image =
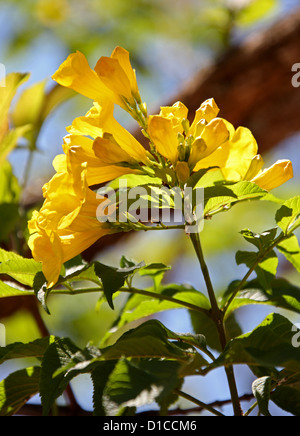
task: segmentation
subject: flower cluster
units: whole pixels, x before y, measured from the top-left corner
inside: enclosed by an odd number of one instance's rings
[[[130,63],[129,52],[118,46],[109,57],[101,57],[93,71],[82,53],[78,52],[70,55],[54,75],[53,79],[61,85],[72,89],[93,100],[93,105],[86,115],[76,118],[68,128],[63,143],[63,154],[56,157],[53,163],[56,173],[50,182],[44,186],[45,201],[40,211],[35,211],[29,225],[30,237],[29,242],[34,258],[43,263],[43,271],[50,287],[57,283],[63,263],[81,253],[104,235],[118,231],[117,226],[112,226],[97,219],[97,211],[103,199],[92,190],[93,186],[108,182],[128,174],[145,174],[149,175],[168,174],[170,185],[183,188],[192,174],[202,169],[209,168],[211,172],[217,168],[221,171],[224,179],[231,182],[246,180],[254,182],[263,189],[270,190],[287,181],[293,175],[291,162],[287,160],[279,161],[269,168],[263,170],[263,160],[259,154],[255,139],[249,130],[243,127],[236,129],[227,121],[218,117],[219,109],[213,99],[205,101],[197,110],[193,122],[189,121],[188,108],[180,101],[169,107],[162,107],[159,114],[148,116],[146,104],[142,102],[137,83],[135,72]],[[114,117],[114,105],[118,105],[132,116],[139,124],[150,143],[147,151]]]

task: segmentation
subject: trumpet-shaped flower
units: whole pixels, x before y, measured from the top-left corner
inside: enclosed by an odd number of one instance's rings
[[[86,164],[81,165],[73,165],[73,173],[65,172],[57,173],[43,188],[45,200],[43,205],[39,212],[35,211],[29,223],[29,230],[30,234],[29,243],[34,259],[43,263],[43,271],[48,283],[48,287],[54,286],[60,275],[62,265],[82,252],[103,236],[115,231],[112,227],[108,227],[105,223],[100,223],[97,218],[97,211],[104,198],[98,198],[96,194],[88,188],[86,177]]]
[[[117,122],[113,116],[113,105],[109,104],[103,108],[95,103],[92,109],[83,117],[76,118],[71,126],[67,128],[69,134],[64,139],[63,149],[65,154],[57,156],[54,161],[54,166],[57,172],[65,171],[66,166],[70,167],[70,157],[72,154],[72,161],[79,163],[87,162],[87,178],[89,186],[98,184],[112,180],[126,174],[141,174],[141,164],[145,164],[149,163],[146,150],[130,133]]]
[[[236,131],[231,123],[225,121],[227,127],[230,134],[229,140],[224,143],[211,155],[199,162],[196,166],[195,171],[213,166],[216,166],[220,168],[226,180],[236,182],[244,180],[251,181],[255,183],[262,188],[269,191],[281,185],[289,180],[293,177],[293,170],[292,163],[288,160],[280,160],[276,162],[270,167],[263,170],[264,162],[262,158],[258,153],[258,146],[254,137],[249,129],[240,126]]]
[[[158,152],[171,162],[177,174],[179,181],[184,183],[188,178],[199,162],[209,156],[213,159],[213,154],[222,144],[228,140],[229,134],[226,124],[223,119],[217,117],[219,110],[213,99],[203,103],[198,110],[191,126],[188,121],[188,110],[183,103],[179,102],[175,103],[172,107],[162,107],[159,115],[149,116],[148,132],[155,147]]]
[[[56,82],[65,87],[70,88],[87,97],[102,104],[109,102],[117,104],[127,111],[130,111],[130,107],[134,108],[137,104],[141,104],[141,99],[137,84],[135,71],[131,65],[128,51],[120,47],[116,47],[110,57],[101,57],[97,63],[94,70],[90,67],[86,58],[81,52],[72,53],[61,65],[52,77]]]

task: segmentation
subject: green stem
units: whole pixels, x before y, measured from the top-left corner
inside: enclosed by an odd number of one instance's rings
[[[129,293],[142,295],[156,299],[164,301],[168,301],[175,304],[179,305],[190,310],[197,311],[205,314],[209,316],[209,311],[190,303],[171,297],[166,295],[160,294],[153,292],[132,288],[123,287],[119,289],[119,292],[125,292]],[[61,284],[68,289],[55,289],[51,291],[51,294],[62,295],[78,295],[86,293],[99,292],[103,291],[103,289],[99,287],[88,288],[80,289],[74,289],[69,286],[71,285]]]
[[[200,237],[201,236],[197,233],[190,235],[197,257],[199,261],[202,272],[206,285],[211,305],[211,310],[212,318],[216,325],[218,332],[221,346],[223,350],[225,349],[227,342],[225,330],[224,325],[224,318],[223,314],[218,305],[209,272],[205,261],[201,243]],[[235,378],[233,368],[231,365],[225,367],[226,374],[231,395],[232,402],[235,416],[242,416],[242,412],[239,399]]]
[[[175,389],[173,392],[178,395],[185,399],[194,403],[195,404],[217,416],[224,416],[223,414],[212,407],[191,396],[179,390]]]

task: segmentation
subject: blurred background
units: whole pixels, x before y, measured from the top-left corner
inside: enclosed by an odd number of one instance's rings
[[[220,115],[234,124],[250,128],[257,139],[267,167],[278,159],[289,159],[293,162],[295,178],[274,192],[278,197],[286,198],[299,193],[300,89],[292,86],[292,66],[300,60],[300,0],[84,0],[8,0],[0,0],[0,61],[5,67],[7,73],[17,72],[30,73],[30,78],[17,90],[16,102],[24,90],[40,82],[43,92],[50,92],[54,84],[50,77],[70,53],[79,49],[85,54],[91,66],[95,65],[100,56],[109,56],[116,45],[120,45],[129,50],[143,100],[147,102],[150,114],[156,112],[159,107],[180,100],[188,106],[192,115],[204,99],[214,97],[221,110]],[[25,138],[8,157],[16,177],[23,188],[22,201],[29,208],[40,203],[42,186],[53,174],[52,159],[62,151],[62,140],[73,119],[89,110],[91,102],[82,96],[68,98],[49,114],[35,138],[34,153]],[[204,247],[215,288],[222,292],[232,280],[241,278],[244,273],[243,267],[235,265],[234,256],[236,251],[247,247],[238,231],[247,228],[259,232],[275,226],[274,215],[278,205],[263,202],[252,206],[241,204],[205,223],[202,236]],[[197,263],[188,240],[181,232],[147,233],[140,232],[119,240],[109,240],[93,247],[86,255],[87,259],[96,258],[107,264],[118,265],[122,254],[146,263],[161,262],[173,266],[165,277],[166,282],[190,283],[205,294],[205,289]],[[97,296],[87,297],[52,297],[49,301],[51,316],[40,313],[51,334],[70,337],[81,347],[91,339],[97,344],[117,315],[104,305],[96,311]],[[1,299],[0,321],[6,325],[7,342],[31,340],[41,335],[32,313],[24,306]],[[230,398],[223,371],[215,371],[205,380],[188,380],[183,390],[208,402]],[[261,322],[269,312],[269,308],[255,306],[237,311],[237,319],[243,332],[247,332]],[[163,313],[158,317],[169,328],[179,332],[192,330],[189,316],[184,310]],[[74,391],[82,407],[89,411],[92,407],[90,378],[82,376],[75,380]],[[240,367],[236,370],[240,395],[250,393],[253,376],[246,368]],[[299,286],[299,279],[281,257],[280,274]],[[118,114],[124,125],[140,138],[134,123]],[[11,363],[2,367],[1,378],[13,368]],[[286,314],[294,322],[299,322],[296,317]],[[282,414],[275,406],[271,413]]]

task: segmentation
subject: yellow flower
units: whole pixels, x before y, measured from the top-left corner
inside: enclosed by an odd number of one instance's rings
[[[43,263],[43,271],[48,283],[48,287],[52,287],[57,283],[63,264],[81,253],[103,236],[116,231],[104,223],[100,223],[97,218],[97,211],[104,198],[97,198],[96,194],[88,188],[86,177],[86,164],[81,165],[73,165],[73,173],[65,172],[58,173],[43,187],[45,201],[39,212],[35,211],[28,225],[30,234],[29,243],[34,259]]]
[[[131,65],[128,51],[120,47],[116,47],[110,57],[101,57],[97,63],[94,70],[91,69],[85,56],[80,52],[72,53],[61,65],[51,78],[64,87],[70,88],[87,97],[102,104],[109,102],[116,103],[124,109],[128,111],[128,102],[133,108],[137,104],[141,104],[141,100],[137,84],[135,71]]]
[[[230,134],[229,140],[222,144],[214,153],[198,163],[196,166],[195,171],[213,166],[216,166],[220,168],[225,179],[234,182],[245,180],[254,182],[263,189],[269,191],[281,185],[293,177],[293,172],[292,163],[288,160],[280,160],[267,169],[263,170],[264,161],[258,153],[258,146],[256,141],[250,130],[244,127],[239,127],[236,131],[231,123],[225,121],[227,127]]]
[[[226,124],[223,119],[217,117],[219,110],[213,99],[203,103],[198,110],[191,127],[187,119],[188,115],[188,110],[183,103],[179,102],[175,103],[172,107],[162,107],[159,115],[149,116],[148,132],[155,147],[159,153],[170,161],[174,168],[180,181],[184,183],[188,178],[191,172],[196,169],[197,165],[208,156],[212,156],[216,149],[218,149],[224,142],[228,140],[229,134]],[[185,162],[186,165],[178,164],[178,162]]]
[[[255,183],[263,189],[269,191],[276,188],[289,180],[293,177],[293,169],[291,161],[287,160],[279,160],[268,168],[264,170],[260,170],[255,177],[250,180]]]
[[[146,150],[133,136],[114,119],[113,114],[113,104],[106,105],[104,108],[95,103],[92,109],[83,117],[79,117],[74,120],[72,126],[67,128],[69,135],[65,136],[63,147],[64,155],[57,156],[54,161],[54,166],[57,172],[65,171],[66,166],[70,168],[70,161],[80,163],[87,162],[87,179],[90,186],[106,182],[114,179],[126,174],[141,174],[141,165],[149,163]]]

